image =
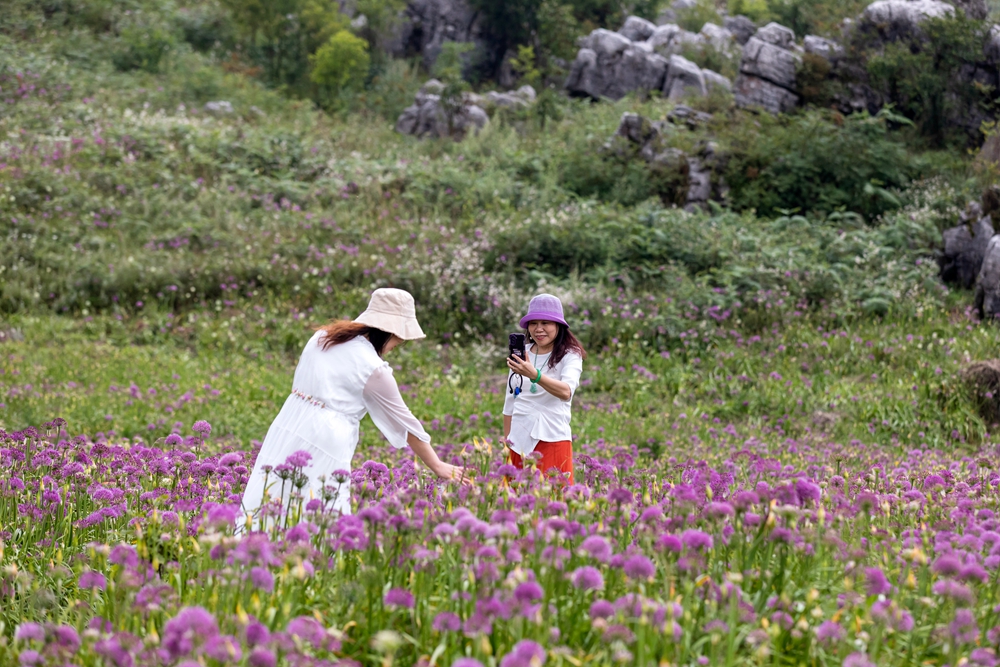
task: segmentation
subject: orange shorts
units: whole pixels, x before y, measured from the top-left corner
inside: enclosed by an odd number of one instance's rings
[[[571,440],[553,442],[539,441],[534,451],[542,456],[537,465],[538,469],[547,474],[554,468],[561,474],[567,476],[570,484],[574,484],[572,448]],[[512,450],[508,450],[511,464],[519,469],[523,469],[524,465],[522,457]]]

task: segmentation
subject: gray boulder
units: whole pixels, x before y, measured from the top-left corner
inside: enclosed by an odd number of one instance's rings
[[[716,89],[720,89],[728,91],[732,91],[732,82],[726,77],[714,71],[706,69],[702,69],[701,71],[705,81],[706,89],[709,92]]]
[[[426,68],[432,68],[445,42],[451,41],[473,43],[479,50],[484,47],[485,41],[478,13],[464,0],[408,0],[403,11],[395,33],[387,45],[387,51],[398,57],[419,57]]]
[[[734,52],[736,45],[733,33],[727,29],[711,23],[705,23],[699,34],[707,44],[720,53],[728,54]]]
[[[740,74],[733,85],[734,97],[738,107],[760,107],[772,113],[781,113],[790,111],[799,103],[799,97],[796,91],[796,73],[802,57],[794,41],[794,34],[790,29],[772,22],[759,30],[744,44],[740,66]]]
[[[771,22],[757,31],[753,36],[761,41],[778,47],[782,49],[789,49],[794,45],[795,41],[794,32],[790,29],[775,22]]]
[[[807,35],[803,41],[803,48],[806,53],[820,56],[828,60],[833,60],[843,55],[843,47],[835,41],[814,35]]]
[[[672,55],[669,60],[669,64],[663,88],[664,96],[668,99],[676,101],[692,95],[699,96],[704,96],[707,92],[705,79],[701,69],[694,63],[678,55]]]
[[[801,55],[761,40],[755,36],[744,47],[740,69],[741,73],[764,79],[783,88],[791,90],[795,88],[797,66],[801,61]]]
[[[723,22],[723,26],[733,34],[736,42],[742,46],[753,36],[757,29],[752,20],[747,17],[739,14],[738,16],[726,17]]]
[[[712,120],[711,114],[694,110],[690,107],[681,104],[674,107],[667,115],[667,120],[671,123],[678,125],[685,125],[691,129],[694,129],[700,125]]]
[[[761,78],[741,74],[733,84],[734,100],[739,107],[760,107],[772,113],[786,113],[792,111],[799,103],[799,95]]]
[[[974,302],[975,308],[981,319],[995,321],[1000,315],[1000,236],[993,236],[989,240],[985,250],[980,271],[977,275]]]
[[[431,79],[422,86],[416,95],[414,104],[404,110],[397,120],[395,127],[396,132],[420,138],[442,138],[449,137],[459,140],[465,137],[470,131],[477,132],[488,124],[489,118],[486,112],[478,103],[487,97],[469,94],[463,96],[457,108],[449,109],[440,100],[445,88],[444,84],[435,79]]]
[[[876,0],[865,9],[860,18],[860,23],[865,27],[877,29],[880,35],[889,42],[915,32],[921,22],[931,18],[941,18],[953,15],[956,10],[953,6],[939,0]]]
[[[645,19],[635,16],[629,16],[626,20],[624,25],[618,32],[631,41],[635,42],[647,40],[653,33],[657,26],[653,23]]]
[[[1000,64],[1000,25],[993,25],[990,29],[984,47],[984,55],[987,62],[995,65]]]
[[[662,88],[667,69],[667,59],[652,52],[648,45],[634,43],[622,35],[598,28],[582,41],[582,46],[572,66],[565,87],[573,95],[590,97],[596,99],[605,97],[616,100],[635,90],[653,90]]]
[[[940,261],[942,280],[948,283],[957,284],[967,289],[973,286],[983,264],[989,242],[994,236],[994,230],[990,216],[983,216],[972,224],[962,224],[943,231],[944,248]],[[978,207],[972,215],[980,214]]]

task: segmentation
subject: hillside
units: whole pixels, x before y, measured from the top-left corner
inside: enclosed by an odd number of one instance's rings
[[[80,665],[268,665],[251,655],[282,655],[291,664],[775,664],[783,654],[806,665],[996,664],[996,428],[1000,422],[1000,380],[975,362],[995,360],[1000,331],[987,320],[1000,307],[996,128],[999,31],[986,4],[917,0],[923,11],[884,17],[867,2],[732,0],[722,3],[12,0],[0,9],[0,662],[64,665],[54,627],[75,627]],[[355,317],[375,287],[410,290],[428,338],[392,353],[404,398],[451,461],[476,467],[481,485],[475,491],[440,491],[365,420],[353,481],[363,520],[301,511],[268,537],[274,562],[239,560],[253,539],[229,534],[245,475],[275,414],[288,395],[296,358],[316,325]],[[505,342],[533,293],[560,297],[588,355],[572,423],[581,470],[573,492],[500,469]],[[481,555],[499,534],[452,537],[465,508],[515,544],[524,562]],[[168,626],[191,634],[209,610],[219,648],[158,649]],[[617,560],[586,554],[582,539],[603,534]],[[521,599],[511,591],[536,579],[546,588]],[[600,587],[579,582],[583,566],[599,571]]]

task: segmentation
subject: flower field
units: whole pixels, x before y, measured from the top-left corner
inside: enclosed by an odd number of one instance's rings
[[[858,442],[836,446],[814,437],[782,438],[772,429],[708,428],[708,438],[685,448],[689,457],[651,460],[638,449],[599,441],[578,448],[576,485],[553,484],[531,469],[518,473],[485,441],[447,447],[447,456],[477,469],[477,487],[466,489],[437,485],[407,457],[386,447],[368,452],[373,459],[329,483],[353,485],[358,507],[354,516],[332,516],[324,498],[292,498],[288,511],[260,531],[234,530],[240,490],[250,467],[250,453],[213,448],[209,423],[202,421],[155,443],[72,434],[58,421],[0,435],[5,475],[2,494],[4,626],[14,630],[4,661],[28,665],[421,664],[457,665],[702,664],[773,664],[786,659],[813,665],[995,664],[1000,622],[996,591],[1000,551],[998,479],[993,448],[956,457],[933,449],[894,449]],[[293,485],[295,470],[280,473]]]
[[[792,121],[720,107],[698,127],[663,124],[664,147],[692,152],[710,142],[734,158],[729,172],[765,193],[760,170],[784,174],[783,193],[809,186],[809,164],[854,169],[837,151],[861,142],[910,184],[890,193],[879,180],[768,217],[737,196],[692,212],[662,205],[634,165],[606,161],[602,148],[626,111],[662,120],[674,103],[655,98],[593,103],[547,94],[545,114],[514,110],[463,142],[419,141],[390,131],[397,112],[412,101],[422,75],[399,60],[376,72],[351,105],[333,114],[264,86],[238,59],[223,2],[13,2],[0,18],[0,667],[256,667],[342,665],[447,667],[716,666],[1000,665],[1000,469],[996,388],[969,386],[966,368],[999,357],[1000,331],[976,320],[968,292],[949,290],[936,276],[941,233],[992,179],[959,152],[928,152],[882,119],[804,110]],[[446,459],[476,472],[471,489],[440,483],[365,422],[354,466],[327,483],[352,486],[353,515],[334,515],[326,497],[300,497],[247,525],[237,506],[263,436],[289,392],[297,355],[317,324],[359,313],[372,288],[408,288],[429,338],[394,350],[388,358],[405,399]],[[505,377],[503,340],[533,293],[557,293],[589,354],[572,412],[577,484],[568,486],[507,466],[500,443]],[[293,488],[310,463],[297,456],[271,475]],[[808,127],[817,128],[814,156],[799,150]],[[164,51],[143,50],[149,26]]]

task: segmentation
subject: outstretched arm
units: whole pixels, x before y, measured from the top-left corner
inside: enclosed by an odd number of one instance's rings
[[[429,442],[424,442],[412,434],[408,434],[407,442],[412,450],[431,471],[440,478],[458,481],[466,485],[471,485],[473,481],[472,475],[463,468],[441,461],[436,452],[431,446]]]

